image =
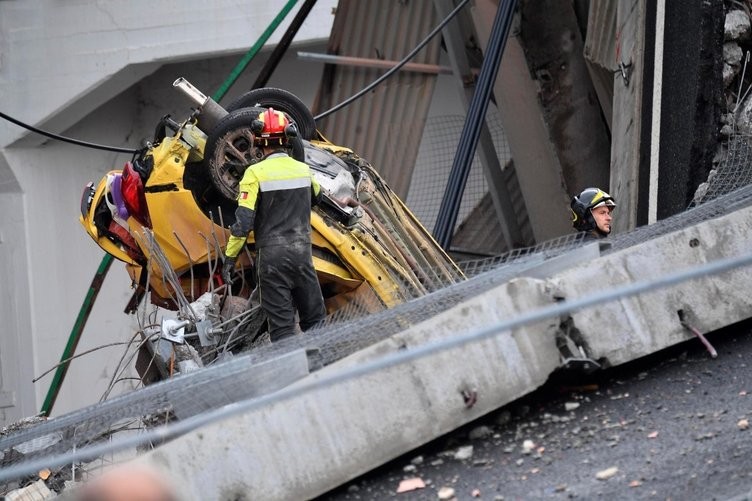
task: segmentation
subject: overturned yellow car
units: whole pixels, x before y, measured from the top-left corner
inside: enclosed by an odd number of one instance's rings
[[[165,339],[180,345],[193,344],[197,350],[188,350],[197,365],[207,363],[200,348],[225,342],[230,335],[247,340],[237,348],[244,349],[264,332],[265,323],[260,308],[254,307],[255,274],[252,266],[255,250],[252,232],[238,261],[238,276],[231,288],[222,283],[219,272],[230,225],[234,222],[238,183],[246,167],[260,160],[262,154],[253,145],[250,129],[251,121],[268,106],[284,112],[299,131],[299,137],[291,142],[290,155],[308,164],[325,194],[323,202],[311,210],[313,260],[329,315],[344,308],[362,315],[394,306],[462,278],[462,273],[369,163],[349,149],[332,144],[317,131],[312,114],[295,95],[280,89],[268,88],[249,91],[224,109],[181,78],[173,84],[198,105],[186,120],[177,123],[168,116],[163,118],[152,141],[121,169],[111,171],[95,185],[90,182],[82,196],[80,222],[96,243],[112,256],[126,263],[135,290],[125,312],[135,312],[147,293],[152,304],[178,313],[154,331],[145,330],[144,336]],[[143,343],[154,354],[160,351],[149,343]]]

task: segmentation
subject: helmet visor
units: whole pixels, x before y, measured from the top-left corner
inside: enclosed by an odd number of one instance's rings
[[[609,198],[602,200],[591,207],[594,209],[602,206],[612,207],[616,206],[615,202],[612,199]]]

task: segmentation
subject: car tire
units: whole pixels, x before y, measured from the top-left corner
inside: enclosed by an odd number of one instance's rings
[[[209,172],[212,183],[222,196],[233,201],[237,200],[238,194],[238,185],[247,167],[256,163],[263,158],[261,149],[254,147],[252,141],[251,124],[265,108],[253,107],[247,107],[233,110],[220,120],[208,135],[204,155],[204,162]],[[304,148],[300,137],[290,139],[290,155],[297,160],[304,161]]]
[[[316,138],[316,125],[313,115],[306,105],[296,96],[288,91],[282,89],[269,87],[271,88],[261,88],[252,90],[241,95],[224,108],[229,112],[243,108],[253,108],[260,107],[267,108],[271,107],[287,114],[291,120],[296,126],[302,139],[309,140]]]
[[[252,107],[234,110],[220,120],[208,135],[204,155],[204,161],[208,168],[212,184],[226,198],[236,201],[238,194],[238,184],[246,168],[262,159],[262,151],[253,146],[251,130],[251,124],[264,109]]]

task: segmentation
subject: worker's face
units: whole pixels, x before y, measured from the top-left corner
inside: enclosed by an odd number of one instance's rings
[[[613,208],[612,206],[601,206],[592,209],[591,211],[592,215],[597,227],[601,232],[608,235],[611,231],[612,214]]]

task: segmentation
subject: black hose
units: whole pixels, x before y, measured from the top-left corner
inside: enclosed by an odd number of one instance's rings
[[[465,186],[476,150],[481,128],[483,124],[511,25],[517,0],[502,0],[497,11],[475,90],[471,101],[438,215],[433,233],[436,240],[445,250],[449,250]]]
[[[132,149],[116,147],[98,144],[75,139],[44,131],[22,122],[1,112],[0,113],[0,117],[8,121],[26,129],[49,138],[89,148],[122,153],[136,154],[139,150],[137,149]]]
[[[330,109],[314,117],[316,121],[325,117],[337,111],[350,104],[367,93],[396,72],[418,53],[450,20],[454,18],[457,13],[467,4],[469,0],[462,0],[458,6],[438,25],[406,56],[384,74],[360,91],[344,101]]]

